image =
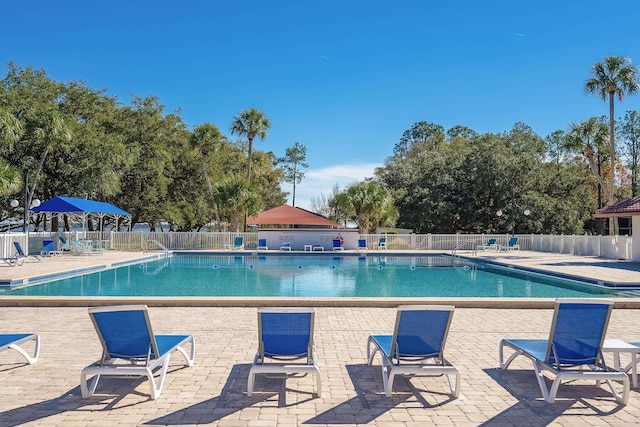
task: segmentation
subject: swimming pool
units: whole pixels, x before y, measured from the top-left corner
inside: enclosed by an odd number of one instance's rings
[[[306,256],[269,254],[263,256],[177,255],[167,258],[24,287],[0,290],[0,296],[169,296],[258,297],[367,297],[371,298],[416,297],[521,298],[614,297],[625,296],[623,292],[568,280],[547,276],[446,256],[364,256],[342,255]]]

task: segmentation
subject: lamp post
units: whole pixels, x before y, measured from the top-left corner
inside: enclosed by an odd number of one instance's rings
[[[26,202],[25,198],[25,208],[23,216],[23,231],[28,234],[29,220],[29,209],[34,208],[40,206],[41,202],[39,199],[36,198],[31,201],[30,205],[27,209]],[[10,206],[15,209],[21,204],[17,199],[10,200]],[[11,222],[9,225],[9,232],[11,232]]]
[[[526,216],[524,217],[528,217],[531,213],[530,209],[526,208],[525,208],[522,213]],[[505,214],[504,213],[502,209],[498,209],[496,212],[496,214],[499,218],[503,216]],[[515,218],[512,222],[511,220],[512,228],[512,230],[513,232],[509,234],[515,234]]]

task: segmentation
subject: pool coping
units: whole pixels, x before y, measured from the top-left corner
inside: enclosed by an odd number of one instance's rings
[[[144,304],[153,307],[248,307],[270,306],[333,307],[370,307],[389,308],[410,304],[427,304],[450,305],[467,308],[553,308],[556,298],[514,298],[406,297],[383,298],[379,297],[183,297],[115,296],[95,297],[61,296],[0,296],[0,307],[79,307],[109,305]],[[160,259],[173,254],[180,255],[219,255],[223,256],[246,255],[290,256],[295,255],[337,255],[334,251],[318,252],[286,251],[173,251],[168,254],[156,254],[134,259],[109,263],[28,278],[15,279],[16,286],[36,284],[48,280],[52,277],[63,278]],[[598,286],[600,281],[583,277],[578,275],[565,274],[492,260],[456,255],[460,259],[554,277],[585,282]],[[428,256],[439,255],[452,256],[448,253],[434,251],[427,254],[411,252],[379,251],[372,252],[340,251],[339,255],[354,256],[376,255],[393,256]],[[640,309],[640,297],[610,298],[615,301],[615,308]],[[612,289],[624,290],[629,288],[621,286]]]

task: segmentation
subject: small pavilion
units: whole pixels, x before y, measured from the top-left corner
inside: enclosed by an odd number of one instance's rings
[[[304,209],[286,204],[263,212],[257,216],[247,218],[247,225],[259,225],[258,238],[267,240],[267,246],[271,249],[277,249],[284,243],[290,243],[293,250],[311,250],[316,249],[331,250],[333,246],[333,240],[342,236],[344,249],[357,249],[358,230],[343,229],[339,228],[339,224],[329,220],[323,216]]]
[[[595,218],[631,218],[631,230],[640,230],[640,195],[632,198],[598,209],[593,216]],[[640,262],[640,235],[633,239],[632,240],[632,261]]]

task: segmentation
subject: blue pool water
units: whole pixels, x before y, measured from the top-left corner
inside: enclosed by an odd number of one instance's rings
[[[20,288],[0,290],[0,295],[51,296],[225,296],[306,297],[504,297],[540,298],[617,296],[614,290],[483,264],[476,264],[460,259],[447,256],[284,256],[275,255],[261,256],[226,256],[178,255],[173,257]]]

